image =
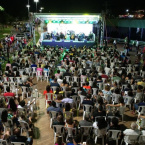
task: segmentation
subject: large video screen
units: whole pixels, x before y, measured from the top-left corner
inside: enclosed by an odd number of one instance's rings
[[[91,32],[93,31],[93,24],[63,24],[59,23],[58,25],[58,23],[54,24],[55,23],[51,23],[47,24],[47,29],[48,33],[49,33],[53,32],[54,34],[62,32],[65,36],[69,31],[72,31],[76,34],[84,33],[87,37],[90,33]]]

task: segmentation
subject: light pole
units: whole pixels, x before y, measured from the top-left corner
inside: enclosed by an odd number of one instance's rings
[[[28,8],[28,18],[29,16],[30,5],[29,4],[25,6]]]
[[[28,4],[26,6],[28,9],[28,19],[29,17],[29,11],[30,9],[29,0],[28,0]]]
[[[37,2],[38,4],[39,0],[34,0],[35,3],[36,1],[36,14],[37,12]]]
[[[45,7],[41,7],[39,11],[41,13],[44,8]]]

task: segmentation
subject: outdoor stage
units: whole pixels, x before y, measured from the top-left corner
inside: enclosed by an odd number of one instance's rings
[[[78,49],[78,47],[83,47],[84,45],[88,47],[91,47],[95,45],[96,43],[96,37],[97,39],[97,43],[99,43],[98,40],[100,40],[100,44],[103,43],[103,37],[104,33],[103,29],[104,23],[101,14],[95,14],[97,13],[89,14],[78,14],[74,13],[64,14],[58,13],[60,14],[47,13],[49,14],[38,13],[34,13],[34,18],[31,18],[36,21],[40,21],[41,35],[39,41],[40,42],[42,46],[56,46],[70,48],[70,46],[74,47],[75,45]],[[35,30],[33,35],[35,36]],[[35,38],[33,41],[35,42]]]
[[[44,46],[49,46],[47,45],[51,46],[55,46],[53,47],[57,46],[62,47],[64,48],[65,46],[68,50],[69,49],[71,45],[72,47],[76,46],[76,48],[81,47],[83,47],[85,44],[87,47],[91,47],[95,45],[95,42],[93,41],[77,41],[69,40],[71,41],[66,40],[62,40],[58,41],[54,40],[43,40],[41,45]]]

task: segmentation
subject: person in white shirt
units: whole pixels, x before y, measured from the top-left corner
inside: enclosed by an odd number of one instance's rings
[[[132,142],[130,141],[128,135],[140,135],[140,130],[137,129],[137,124],[134,122],[132,122],[131,125],[131,129],[127,129],[123,132],[124,136],[125,134],[124,141],[130,143]]]

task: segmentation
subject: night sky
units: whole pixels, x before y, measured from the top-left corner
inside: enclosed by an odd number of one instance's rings
[[[109,13],[124,14],[126,9],[128,9],[131,11],[139,9],[144,9],[145,5],[145,1],[143,0],[139,0],[135,2],[128,0],[39,0],[38,7],[37,11],[38,10],[39,12],[40,7],[44,7],[43,13],[44,12],[45,13],[51,12],[49,13],[96,13],[100,13],[102,10],[109,9]],[[9,14],[15,17],[23,17],[27,16],[28,9],[26,7],[28,0],[0,0],[0,5],[5,8],[5,11]],[[31,12],[35,12],[36,10],[36,3],[34,3],[34,0],[29,0],[30,2],[30,10]]]

